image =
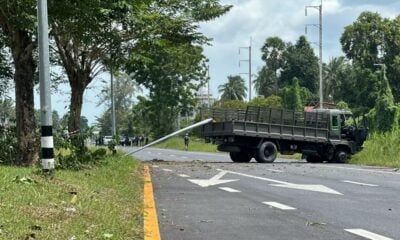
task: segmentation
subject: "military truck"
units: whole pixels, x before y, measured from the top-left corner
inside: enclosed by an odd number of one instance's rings
[[[310,112],[304,112],[262,107],[247,107],[247,109],[201,109],[202,119],[213,118],[212,122],[202,126],[201,131],[202,136],[208,141],[218,145],[218,151],[229,152],[232,162],[249,162],[253,158],[260,163],[271,163],[276,159],[278,152],[286,155],[301,153],[303,158],[310,162],[314,163],[327,161],[328,162],[345,163],[351,155],[360,151],[367,136],[367,127],[353,126],[348,123],[353,114],[349,111],[334,109],[315,109]]]

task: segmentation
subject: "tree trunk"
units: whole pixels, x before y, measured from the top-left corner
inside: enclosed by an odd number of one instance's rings
[[[34,46],[31,40],[25,32],[19,32],[14,35],[16,39],[13,40],[15,44],[12,49],[15,68],[15,74],[14,78],[15,84],[16,114],[17,137],[18,143],[18,149],[17,153],[16,164],[26,166],[36,164],[39,158],[39,140],[38,135],[36,132],[36,126],[34,114],[34,81],[33,77],[36,69],[36,63],[34,60],[32,53]]]
[[[83,96],[85,88],[84,84],[85,80],[76,80],[78,81],[71,82],[71,92],[70,109],[70,113],[69,120],[68,129],[70,133],[73,133],[80,130],[80,123],[81,113],[83,101]]]

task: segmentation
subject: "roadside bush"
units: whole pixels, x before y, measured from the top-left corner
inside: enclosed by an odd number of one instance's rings
[[[57,153],[55,157],[55,162],[56,168],[60,169],[81,170],[79,169],[89,168],[102,163],[107,153],[107,149],[103,148],[100,148],[93,151],[89,150],[84,144],[84,140],[90,137],[92,134],[90,129],[89,129],[83,133],[77,134],[70,136],[64,136],[56,135],[58,140],[56,140],[58,148]]]
[[[17,150],[17,142],[16,131],[15,127],[10,128],[6,128],[0,127],[0,164],[8,165],[12,165],[14,162],[16,158]]]

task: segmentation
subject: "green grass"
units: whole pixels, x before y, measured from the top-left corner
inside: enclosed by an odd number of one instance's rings
[[[376,166],[383,166],[387,167],[400,168],[400,131],[395,131],[390,133],[380,134],[375,134],[371,135],[369,139],[364,143],[364,149],[359,153],[353,156],[350,163],[356,164],[360,164]]]
[[[205,143],[204,139],[196,138],[197,137],[192,137],[190,138],[189,147],[188,151],[207,152],[217,152],[217,146],[210,143]],[[155,147],[162,148],[170,149],[185,150],[184,142],[183,137],[173,137],[171,138],[166,140],[155,146]]]
[[[0,166],[0,239],[26,239],[30,235],[35,237],[31,239],[143,239],[142,217],[143,213],[142,194],[143,181],[142,174],[142,165],[130,157],[116,156],[109,157],[104,165],[87,170],[77,171],[58,170],[53,179],[47,180],[39,174],[40,170],[33,168],[21,168]]]

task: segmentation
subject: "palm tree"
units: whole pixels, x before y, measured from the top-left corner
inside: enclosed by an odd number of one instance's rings
[[[324,71],[324,83],[323,88],[324,96],[328,97],[330,94],[333,98],[335,95],[335,91],[340,85],[342,78],[346,65],[346,61],[344,57],[337,57],[339,58],[334,58],[325,66]]]
[[[243,101],[246,96],[246,94],[247,88],[246,88],[244,79],[240,76],[236,75],[237,76],[228,76],[228,82],[224,84],[220,85],[219,84],[218,91],[220,93],[222,93],[221,100],[239,100]]]

